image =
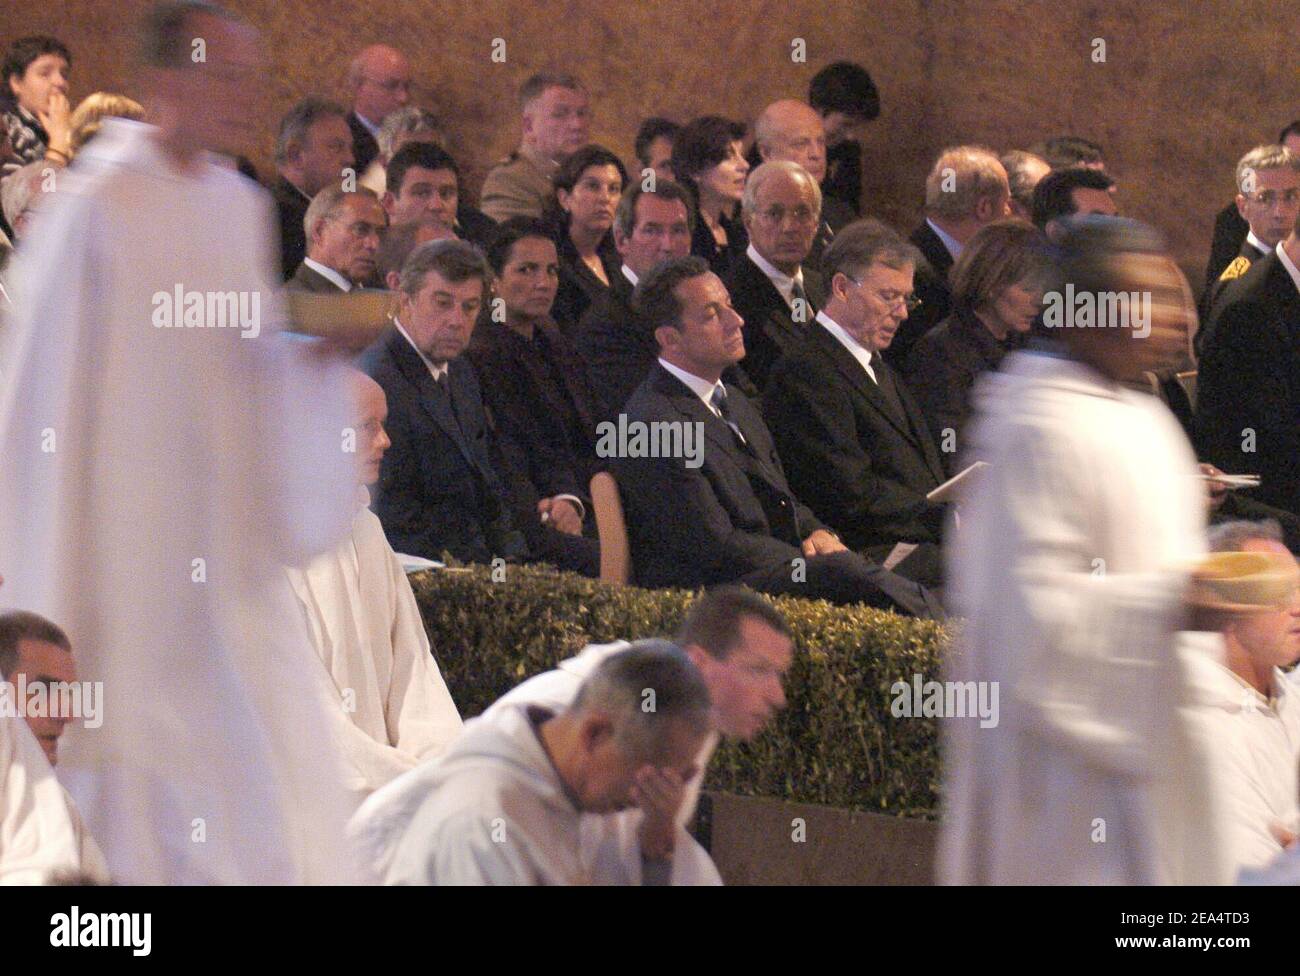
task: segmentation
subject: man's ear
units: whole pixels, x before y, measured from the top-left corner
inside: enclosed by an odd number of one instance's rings
[[[386,191],[380,197],[380,202],[385,212],[389,217],[391,222],[392,213],[397,201],[396,197],[392,192]]]
[[[1238,213],[1244,220],[1246,217],[1244,207],[1247,202],[1246,197],[1242,194],[1238,193],[1235,198],[1235,201]]]
[[[626,250],[629,243],[629,238],[624,235],[621,229],[616,222],[612,229],[612,233],[615,247],[619,254],[624,257],[626,256]]]
[[[400,280],[400,273],[396,271],[390,270],[385,275],[385,283],[390,291],[397,291]]]
[[[594,711],[583,718],[579,730],[579,738],[585,751],[589,753],[593,752],[612,738],[614,730],[612,721],[604,712]]]
[[[676,348],[680,339],[680,331],[673,326],[664,325],[657,328],[654,333],[655,338],[659,348],[660,353],[668,352]]]

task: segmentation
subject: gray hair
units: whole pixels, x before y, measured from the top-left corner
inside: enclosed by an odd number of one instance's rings
[[[1268,518],[1258,521],[1234,520],[1211,526],[1207,533],[1210,552],[1234,552],[1241,551],[1246,543],[1253,540],[1265,540],[1283,543],[1283,533],[1280,525],[1275,519]]]
[[[292,152],[307,140],[310,128],[318,121],[324,118],[335,116],[346,120],[348,113],[344,107],[336,102],[315,96],[309,96],[293,106],[280,122],[274,156],[275,162],[281,164],[287,162]]]
[[[457,239],[427,241],[411,251],[400,272],[398,290],[409,296],[415,296],[424,286],[429,273],[434,272],[452,285],[477,277],[485,286],[491,279],[490,269],[481,251],[471,243]]]
[[[340,184],[331,183],[319,191],[313,198],[304,216],[304,230],[309,243],[312,236],[312,230],[319,222],[333,220],[342,214],[348,197],[357,196],[368,198],[379,204],[379,197],[370,188],[359,186],[354,190],[344,190]]]
[[[838,272],[856,280],[872,265],[877,263],[896,269],[909,264],[915,268],[923,264],[924,260],[919,250],[890,227],[875,219],[865,218],[849,224],[835,236],[822,258],[822,272],[828,282]]]
[[[988,148],[975,145],[949,147],[940,153],[926,179],[925,207],[928,215],[951,219],[960,219],[973,215],[980,201],[1009,189],[1006,172],[996,154]]]
[[[745,184],[741,202],[742,214],[753,215],[757,205],[757,197],[762,185],[779,174],[784,174],[807,186],[811,186],[816,215],[820,216],[822,204],[822,192],[817,182],[800,164],[786,160],[763,162],[751,172]]]
[[[598,710],[608,715],[613,725],[615,740],[628,757],[652,761],[662,756],[666,738],[664,731],[670,723],[683,723],[701,735],[709,729],[711,701],[705,681],[688,656],[677,644],[664,640],[652,639],[634,642],[629,648],[608,657],[586,678],[567,713],[572,714]]]
[[[1012,198],[1028,210],[1032,208],[1033,192],[1037,181],[1030,182],[1029,167],[1036,160],[1050,170],[1050,165],[1046,160],[1034,153],[1022,150],[1009,150],[1001,155],[999,160],[1006,171]]]
[[[25,165],[6,176],[0,186],[0,207],[8,224],[13,228],[21,215],[29,208],[32,198],[38,193],[47,170],[57,173],[60,168],[46,160],[40,159]]]
[[[396,150],[396,143],[400,137],[426,131],[436,133],[439,144],[443,141],[444,135],[440,121],[434,113],[419,106],[409,105],[398,109],[386,116],[380,127],[377,139],[380,152],[385,159],[390,159]]]
[[[1288,168],[1300,173],[1300,157],[1282,145],[1276,144],[1265,144],[1254,147],[1239,160],[1235,172],[1237,193],[1248,195],[1244,188],[1250,173],[1269,170]]]

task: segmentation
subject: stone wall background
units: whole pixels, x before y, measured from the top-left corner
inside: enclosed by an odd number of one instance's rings
[[[519,137],[513,91],[538,68],[565,66],[583,76],[594,94],[594,138],[630,159],[636,125],[645,115],[664,114],[682,121],[709,111],[748,119],[777,96],[805,96],[808,78],[827,62],[845,57],[867,64],[882,93],[883,112],[865,136],[867,211],[907,230],[917,220],[927,164],[942,145],[976,140],[1003,150],[1068,130],[1100,140],[1119,183],[1121,209],[1164,229],[1188,269],[1200,269],[1206,257],[1213,215],[1231,197],[1234,161],[1252,145],[1273,139],[1283,123],[1300,116],[1296,39],[1300,34],[1300,6],[1280,0],[1090,0],[670,0],[227,0],[266,33],[272,61],[267,76],[271,106],[263,140],[247,152],[266,176],[279,113],[311,91],[343,98],[343,78],[352,52],[380,39],[403,49],[415,65],[416,95],[443,113],[472,190],[495,159],[511,149]],[[74,50],[73,100],[100,88],[136,94],[130,66],[134,22],[147,0],[3,0],[0,4],[0,44],[28,32],[54,32]],[[806,41],[807,64],[791,62],[792,38]],[[506,39],[507,62],[490,62],[495,37]],[[1092,61],[1093,38],[1105,40],[1106,63]]]

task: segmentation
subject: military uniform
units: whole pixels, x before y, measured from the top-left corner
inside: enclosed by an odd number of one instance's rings
[[[1259,501],[1300,514],[1300,270],[1289,268],[1278,249],[1252,264],[1243,276],[1228,284],[1216,305],[1205,333],[1197,383],[1196,428],[1201,456],[1228,473],[1260,473],[1262,486],[1250,494]]]
[[[1208,285],[1202,297],[1199,312],[1202,326],[1194,338],[1194,347],[1199,358],[1202,349],[1205,330],[1216,304],[1229,282],[1236,280],[1245,275],[1252,265],[1267,254],[1268,250],[1258,238],[1251,231],[1243,242],[1236,257],[1230,262],[1215,281]]]
[[[498,223],[515,216],[541,217],[553,195],[552,178],[558,168],[557,164],[522,146],[489,170],[483,185],[480,200],[480,209]]]

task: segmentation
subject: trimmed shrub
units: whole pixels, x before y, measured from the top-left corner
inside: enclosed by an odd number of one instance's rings
[[[796,640],[796,657],[785,683],[788,706],[753,743],[723,743],[711,763],[705,788],[908,816],[931,817],[937,805],[938,746],[935,719],[893,717],[890,686],[915,674],[938,679],[939,656],[948,636],[944,626],[865,607],[840,607],[818,600],[782,597],[770,599],[787,617]],[[489,567],[419,573],[410,577],[435,654],[452,695],[466,718],[476,715],[516,684],[570,656],[587,643],[673,635],[695,595],[688,591],[620,587],[545,568],[509,566],[503,582],[493,582]]]

